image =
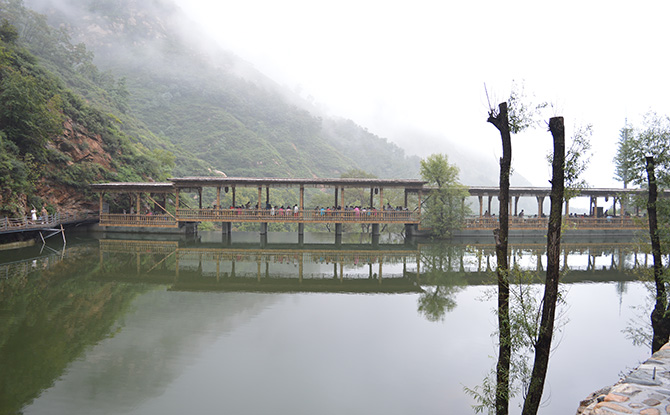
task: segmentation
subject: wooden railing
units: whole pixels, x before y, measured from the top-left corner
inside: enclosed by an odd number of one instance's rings
[[[300,210],[297,214],[290,211],[279,214],[276,210],[273,215],[270,210],[264,209],[186,209],[181,208],[177,210],[176,216],[179,221],[201,221],[224,222],[290,222],[303,223],[307,222],[324,223],[419,223],[421,215],[416,212],[387,210],[359,212],[349,211],[329,211],[324,212],[313,210]]]
[[[643,229],[648,226],[646,218],[626,217],[598,218],[591,217],[575,216],[567,217],[563,216],[563,225],[569,229]],[[510,229],[547,229],[548,223],[548,218],[528,217],[511,217],[509,223]],[[494,229],[499,226],[497,217],[472,217],[466,219],[463,227],[467,229]]]
[[[152,227],[158,227],[173,228],[178,227],[178,224],[174,217],[170,215],[163,215],[153,214],[149,215],[139,214],[116,214],[104,213],[100,215],[100,226],[107,226]]]
[[[34,220],[29,216],[18,218],[0,218],[0,232],[7,232],[29,230],[34,230],[57,227],[63,224],[88,220],[97,218],[97,214],[88,212],[80,212],[78,213],[67,213],[63,214],[59,213],[43,216],[38,216],[36,220]]]

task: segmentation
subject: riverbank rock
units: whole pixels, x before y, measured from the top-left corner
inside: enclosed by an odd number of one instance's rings
[[[611,387],[607,387],[593,393],[581,402],[577,411],[577,415],[626,414],[657,415],[670,414],[670,343],[664,346],[651,357],[622,379]]]

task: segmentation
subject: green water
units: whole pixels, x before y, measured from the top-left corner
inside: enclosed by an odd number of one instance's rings
[[[232,243],[224,244],[220,235],[204,233],[198,241],[139,240],[121,236],[101,240],[70,234],[66,248],[59,244],[0,253],[0,413],[47,414],[419,414],[472,413],[473,399],[462,391],[477,386],[494,366],[496,321],[492,286],[495,257],[492,246],[419,244],[388,241],[373,245],[367,236],[348,236],[336,247],[331,235],[306,234],[303,245],[291,234],[272,234],[262,244],[255,234],[234,234]],[[621,372],[638,364],[650,353],[647,345],[636,345],[623,331],[631,327],[646,329],[648,292],[630,270],[651,260],[631,244],[566,244],[564,258],[571,270],[564,278],[566,304],[562,308],[562,324],[551,359],[543,414],[574,413],[579,401],[591,392],[616,381]],[[513,245],[513,261],[524,269],[537,270],[547,266],[542,245]]]

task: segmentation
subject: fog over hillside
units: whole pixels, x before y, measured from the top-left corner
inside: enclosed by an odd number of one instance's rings
[[[431,154],[431,143],[443,143],[446,137],[422,131],[421,126],[400,126],[394,135],[403,137],[404,149],[366,128],[327,111],[327,103],[318,103],[298,89],[277,83],[231,52],[225,50],[199,28],[174,2],[167,0],[143,1],[130,0],[86,1],[64,0],[26,0],[25,5],[47,15],[52,24],[70,29],[73,43],[82,42],[95,53],[95,63],[120,78],[125,78],[130,95],[131,106],[152,130],[167,137],[174,143],[197,155],[228,175],[245,176],[337,176],[353,166],[382,177],[418,177],[419,157],[406,154]],[[461,168],[461,181],[468,185],[496,185],[498,180],[497,158],[488,150],[476,153],[464,149],[469,137],[459,137],[457,142],[448,146],[450,160]],[[525,185],[529,182],[515,174],[512,178],[512,185]],[[491,148],[501,147],[497,140]]]

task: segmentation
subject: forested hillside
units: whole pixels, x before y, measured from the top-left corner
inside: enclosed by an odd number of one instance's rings
[[[350,169],[362,169],[381,177],[418,177],[418,157],[407,157],[400,148],[346,120],[323,119],[310,110],[308,103],[278,85],[235,56],[215,45],[192,24],[170,0],[159,0],[148,2],[129,0],[27,0],[26,4],[44,13],[53,25],[66,29],[77,42],[82,42],[95,53],[95,63],[126,83],[128,109],[153,132],[210,164],[216,169],[230,176],[335,177]],[[178,156],[176,174],[206,174],[192,166],[180,165]]]
[[[115,109],[123,104],[124,87],[112,77],[97,71],[84,47],[70,45],[64,33],[47,28],[43,18],[16,5],[1,1],[0,6],[0,215],[24,214],[32,207],[47,205],[49,210],[82,210],[93,200],[86,185],[91,182],[105,180],[116,181],[163,180],[169,176],[174,165],[174,153],[155,147],[151,149],[141,144],[139,138],[125,132],[124,122],[115,115]],[[28,37],[32,42],[33,48],[40,48],[52,57],[49,61],[36,57],[26,46]],[[81,97],[69,88],[70,84],[77,84],[89,94]]]
[[[418,157],[407,157],[401,149],[348,120],[323,118],[298,96],[293,95],[240,59],[214,45],[195,30],[184,31],[187,20],[169,0],[146,2],[130,0],[29,0],[0,0],[2,35],[0,41],[0,191],[0,214],[23,214],[33,206],[47,204],[50,209],[83,209],[94,200],[86,185],[91,182],[157,180],[180,175],[208,175],[298,177],[339,177],[342,173],[357,169],[381,177],[418,177]]]

